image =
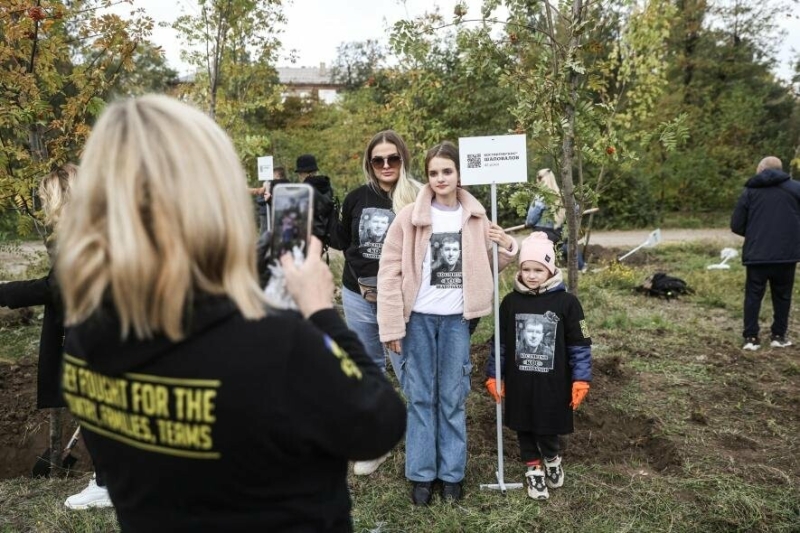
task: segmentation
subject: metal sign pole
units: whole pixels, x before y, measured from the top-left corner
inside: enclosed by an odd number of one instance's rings
[[[494,337],[495,359],[495,373],[499,390],[501,390],[502,384],[501,376],[499,310],[500,301],[499,296],[499,286],[498,245],[494,242],[493,251],[494,302]],[[522,483],[513,483],[505,484],[504,479],[504,464],[502,418],[502,403],[496,403],[496,410],[498,465],[496,473],[497,484],[481,484],[479,488],[500,490],[504,495],[508,489],[516,489],[524,487]],[[496,223],[497,204],[496,183],[491,182],[491,205],[492,222]]]

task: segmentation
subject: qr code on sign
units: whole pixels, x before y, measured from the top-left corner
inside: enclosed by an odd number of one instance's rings
[[[468,168],[481,168],[481,154],[467,154],[467,164]]]

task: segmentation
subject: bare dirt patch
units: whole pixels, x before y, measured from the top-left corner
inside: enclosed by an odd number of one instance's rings
[[[24,357],[15,363],[0,363],[0,480],[21,476],[29,476],[37,459],[49,446],[49,410],[36,410],[36,381],[37,363],[34,357]],[[84,471],[91,467],[85,458],[89,457],[81,445],[73,450],[73,456],[81,458],[73,469]],[[62,440],[65,444],[75,428],[68,414],[64,413],[62,417],[64,427]]]

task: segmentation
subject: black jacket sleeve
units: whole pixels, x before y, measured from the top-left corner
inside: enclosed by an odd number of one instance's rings
[[[748,191],[746,188],[739,197],[731,218],[730,227],[733,233],[741,236],[745,236],[747,226],[748,214]]]
[[[0,284],[0,307],[8,307],[12,309],[41,305],[50,305],[54,303],[54,293],[52,287],[51,279],[53,275],[52,271],[46,276],[38,279],[21,281],[14,281]]]
[[[332,455],[345,457],[349,460],[364,460],[377,458],[391,450],[404,434],[406,415],[404,403],[380,370],[368,357],[356,335],[348,329],[335,310],[330,309],[317,312],[309,318],[311,323],[299,328],[295,336],[293,355],[289,371],[291,376],[307,376],[303,383],[297,383],[295,400],[299,412],[303,413],[304,420],[294,429]]]
[[[591,340],[587,330],[583,308],[577,298],[572,297],[565,319],[565,340],[573,381],[592,381],[592,369]]]

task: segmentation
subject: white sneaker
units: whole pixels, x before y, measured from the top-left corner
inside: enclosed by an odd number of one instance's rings
[[[549,492],[546,483],[544,470],[540,467],[535,467],[535,468],[528,470],[525,475],[526,479],[527,493],[530,498],[537,500],[547,500],[549,497]]]
[[[87,487],[79,493],[66,498],[65,505],[68,509],[77,510],[81,510],[91,508],[103,508],[112,507],[113,504],[105,487],[101,487],[96,484],[96,476],[93,475]]]
[[[564,480],[564,471],[562,465],[561,457],[559,456],[551,460],[545,459],[545,465],[546,485],[550,488],[558,488],[563,486]]]
[[[757,337],[749,337],[745,339],[745,343],[742,348],[744,350],[753,351],[757,351],[760,347],[759,341]]]
[[[353,470],[355,475],[362,476],[370,475],[375,472],[382,463],[388,458],[389,454],[388,453],[383,456],[379,458],[373,460],[365,461],[359,461],[355,462]]]
[[[771,347],[776,347],[781,348],[785,347],[792,346],[792,342],[784,335],[772,335],[771,338],[771,344],[770,342]]]

